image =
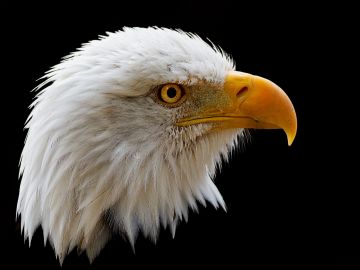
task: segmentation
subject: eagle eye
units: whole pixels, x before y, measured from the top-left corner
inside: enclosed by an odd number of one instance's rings
[[[167,104],[171,104],[174,105],[181,100],[184,95],[184,92],[181,86],[176,84],[174,84],[170,83],[172,84],[167,84],[162,86],[159,90],[158,96],[161,101]]]

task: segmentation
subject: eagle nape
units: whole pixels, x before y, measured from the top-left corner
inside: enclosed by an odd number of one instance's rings
[[[217,164],[244,139],[244,129],[250,128],[267,129],[282,129],[286,132],[289,145],[294,141],[297,128],[296,114],[291,102],[285,93],[275,84],[264,78],[236,71],[232,59],[220,49],[208,44],[196,35],[168,29],[167,28],[127,28],[101,37],[84,45],[46,73],[44,82],[38,86],[39,93],[31,107],[31,112],[26,124],[27,136],[21,157],[20,175],[21,179],[17,210],[24,236],[30,241],[36,229],[42,227],[45,240],[51,243],[61,263],[73,248],[85,251],[90,260],[94,259],[114,233],[123,233],[133,247],[137,236],[140,232],[155,242],[161,227],[169,227],[174,235],[178,222],[188,219],[188,211],[197,209],[197,204],[226,208],[224,201],[213,181]]]

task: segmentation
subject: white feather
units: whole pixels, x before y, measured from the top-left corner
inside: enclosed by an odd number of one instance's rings
[[[180,82],[191,86],[201,81],[222,84],[227,72],[234,69],[233,61],[221,51],[210,46],[195,35],[167,29],[151,28],[126,28],[122,31],[112,33],[84,45],[81,49],[67,57],[45,75],[45,81],[38,88],[44,87],[32,105],[32,111],[27,122],[28,134],[22,154],[20,171],[22,178],[17,209],[25,236],[31,239],[37,227],[42,226],[45,242],[48,238],[61,262],[74,247],[86,251],[91,260],[96,256],[111,236],[113,231],[126,234],[132,246],[139,231],[156,242],[160,227],[170,227],[174,235],[177,221],[188,218],[188,209],[197,210],[196,200],[205,205],[207,200],[215,207],[226,208],[223,199],[212,180],[216,166],[234,146],[242,130],[231,130],[207,134],[208,125],[200,125],[183,128],[175,127],[171,121],[181,111],[162,107],[145,94],[158,85],[169,82]]]

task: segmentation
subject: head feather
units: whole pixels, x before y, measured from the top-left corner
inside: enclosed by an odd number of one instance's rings
[[[86,251],[91,260],[96,256],[114,232],[125,233],[133,246],[139,231],[156,242],[160,227],[170,227],[174,235],[178,221],[188,219],[188,209],[197,210],[197,201],[205,206],[207,200],[216,208],[220,206],[225,209],[225,204],[212,179],[217,164],[233,149],[242,130],[230,130],[207,134],[207,125],[199,125],[186,128],[175,127],[171,121],[179,111],[167,109],[158,105],[146,94],[156,86],[168,82],[180,82],[191,86],[201,81],[222,84],[226,73],[234,68],[232,60],[220,49],[201,40],[197,35],[161,28],[125,28],[121,32],[111,33],[85,44],[77,51],[64,58],[62,62],[54,67],[44,76],[44,80],[36,90],[40,90],[31,106],[32,110],[26,124],[28,131],[26,142],[22,153],[20,171],[22,178],[17,208],[25,236],[30,241],[37,227],[42,226],[45,242],[48,238],[61,262],[74,247]]]

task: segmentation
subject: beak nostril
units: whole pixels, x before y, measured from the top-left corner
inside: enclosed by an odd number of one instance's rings
[[[248,88],[249,87],[245,86],[240,89],[239,90],[236,95],[236,97],[239,97],[243,94],[248,91]]]

